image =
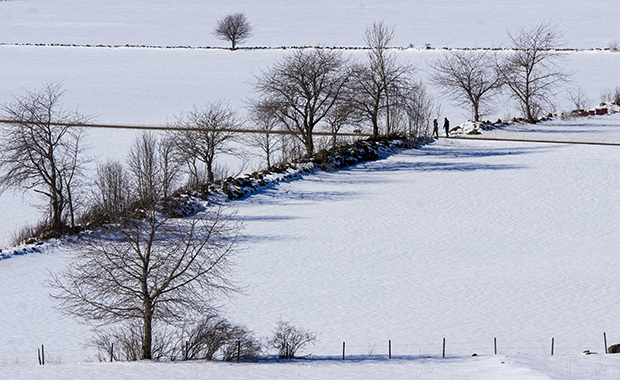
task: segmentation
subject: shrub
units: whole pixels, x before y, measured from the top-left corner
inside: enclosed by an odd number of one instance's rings
[[[289,322],[279,320],[275,329],[273,337],[267,343],[278,351],[278,357],[282,359],[293,359],[298,350],[303,348],[308,344],[316,342],[316,334],[304,329],[296,327]]]
[[[96,336],[86,345],[97,349],[97,359],[101,361],[109,361],[112,355],[114,361],[135,361],[140,360],[142,352],[142,326],[136,321],[131,321],[119,326],[104,329],[100,330],[96,330]],[[171,344],[171,334],[167,334],[164,329],[154,329],[152,353],[152,358],[157,360],[165,357],[171,354],[173,348]]]
[[[262,353],[263,349],[262,344],[253,336],[252,332],[241,326],[235,326],[230,332],[230,338],[226,344],[222,348],[222,359],[225,361],[244,360],[243,361],[255,359]]]
[[[191,327],[186,333],[182,333],[180,345],[176,348],[174,357],[180,357],[185,360],[194,359],[200,359],[213,360],[218,353],[221,354],[223,360],[227,361],[231,361],[237,358],[245,360],[257,357],[262,352],[262,346],[253,336],[251,332],[242,326],[233,324],[226,319],[215,313],[212,313],[205,316],[197,323]]]

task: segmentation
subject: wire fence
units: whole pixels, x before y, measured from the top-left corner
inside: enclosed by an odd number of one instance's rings
[[[476,341],[451,340],[449,337],[426,343],[403,340],[386,340],[382,342],[364,345],[342,342],[342,346],[330,347],[328,354],[324,351],[327,347],[320,347],[319,352],[325,356],[344,360],[351,359],[357,360],[368,359],[434,358],[504,355],[524,354],[528,355],[607,354],[607,337],[604,332],[598,339],[592,339],[577,341],[561,337],[550,337],[537,340],[528,340],[491,338],[484,342]],[[342,349],[338,353],[337,349]]]

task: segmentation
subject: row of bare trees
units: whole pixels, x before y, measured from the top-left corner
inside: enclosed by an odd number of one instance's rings
[[[560,86],[567,82],[568,75],[561,64],[561,54],[555,51],[559,46],[560,36],[555,23],[543,22],[532,28],[521,29],[517,35],[509,35],[514,49],[506,56],[500,56],[487,50],[471,51],[450,51],[432,64],[434,71],[432,82],[443,89],[445,95],[455,100],[458,105],[471,111],[473,120],[477,121],[489,111],[489,104],[496,95],[506,88],[510,97],[515,100],[525,120],[530,123],[535,123],[542,113],[553,108],[552,100]]]
[[[294,133],[304,145],[307,157],[312,157],[315,152],[313,133],[318,125],[325,124],[334,135],[345,125],[359,126],[366,124],[370,126],[374,138],[379,138],[381,126],[386,136],[399,132],[410,132],[408,137],[417,138],[417,132],[425,132],[434,109],[433,101],[420,81],[415,79],[412,65],[399,63],[390,47],[395,32],[382,23],[376,23],[366,29],[365,40],[369,47],[367,62],[354,62],[344,57],[341,51],[322,49],[298,50],[286,56],[272,67],[255,78],[253,84],[260,97],[252,105],[253,113],[266,128],[282,127]],[[399,124],[408,128],[398,128]]]
[[[147,134],[132,148],[126,170],[132,176],[126,178],[120,164],[112,162],[100,165],[96,185],[101,206],[113,214],[122,212],[128,203],[137,199],[145,202],[168,197],[184,175],[195,189],[216,179],[218,155],[231,153],[230,142],[239,138],[229,131],[249,122],[262,133],[249,136],[245,141],[261,150],[268,167],[273,165],[276,151],[282,160],[301,155],[312,157],[317,149],[313,133],[319,128],[332,132],[332,147],[336,146],[337,135],[343,128],[370,129],[374,138],[395,133],[403,134],[412,140],[418,140],[428,134],[430,121],[437,112],[437,107],[421,81],[415,78],[412,66],[398,61],[390,47],[395,31],[380,22],[367,27],[364,37],[368,47],[366,61],[352,61],[339,51],[327,49],[295,50],[255,77],[252,84],[259,97],[249,102],[247,122],[224,102],[209,103],[178,116],[174,126],[192,130],[172,133],[158,141]],[[14,125],[5,126],[2,138],[3,149],[0,155],[0,189],[15,188],[31,189],[45,198],[48,226],[51,231],[61,232],[63,228],[75,226],[76,210],[87,202],[80,202],[84,168],[88,161],[85,157],[82,130],[69,125],[87,122],[89,117],[63,109],[60,101],[62,90],[59,84],[49,84],[1,107],[6,118],[17,121]],[[472,112],[472,119],[478,120],[488,112],[491,99],[504,89],[515,99],[527,121],[534,122],[543,110],[550,107],[550,100],[560,84],[567,80],[555,48],[559,38],[555,25],[543,22],[531,29],[523,29],[515,36],[510,36],[516,49],[500,57],[487,51],[450,51],[433,63],[432,82],[445,90],[445,94]],[[124,189],[130,179],[133,195]],[[290,132],[290,137],[279,134],[282,130]]]

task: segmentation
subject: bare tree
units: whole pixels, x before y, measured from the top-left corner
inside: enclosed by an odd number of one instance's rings
[[[125,170],[120,162],[116,161],[107,161],[106,163],[97,165],[97,169],[94,182],[95,190],[95,203],[98,208],[98,211],[102,213],[106,219],[113,220],[123,215],[130,200],[130,196],[129,192],[130,186]]]
[[[166,198],[170,196],[172,191],[179,180],[181,175],[181,169],[183,164],[176,153],[176,145],[171,135],[167,135],[159,139],[157,149],[158,151],[159,165],[161,173],[161,189],[163,198]]]
[[[600,98],[601,98],[601,102],[610,102],[617,105],[620,105],[620,85],[616,85],[615,88],[601,91]]]
[[[276,105],[275,114],[279,121],[289,130],[295,134],[305,146],[307,156],[312,157],[314,153],[313,130],[328,114],[340,96],[351,72],[346,69],[346,61],[338,51],[323,49],[310,49],[308,50],[298,50],[284,57],[282,61],[275,64],[270,70],[255,78],[253,87],[263,96],[263,100],[271,102]]]
[[[217,25],[213,33],[216,37],[222,40],[232,42],[232,50],[236,50],[236,45],[248,39],[252,34],[253,28],[243,13],[234,13],[236,14],[228,15],[219,21],[218,19]]]
[[[257,129],[264,133],[252,133],[247,135],[247,141],[253,146],[259,148],[265,157],[267,168],[271,167],[273,162],[272,158],[274,154],[280,147],[281,140],[279,140],[274,132],[279,126],[279,122],[276,113],[276,105],[268,100],[264,99],[250,103],[250,119]]]
[[[385,116],[386,135],[390,134],[392,124],[390,120],[390,107],[401,101],[401,91],[403,87],[403,83],[407,81],[411,74],[411,68],[405,65],[399,65],[393,52],[390,52],[389,47],[395,32],[382,23],[375,23],[366,29],[364,38],[369,48],[368,63],[354,65],[352,69],[352,80],[350,86],[350,101],[360,114],[370,122],[375,140],[379,135],[379,120],[381,115]]]
[[[144,220],[127,220],[89,237],[75,249],[73,260],[63,272],[53,275],[51,285],[55,290],[52,297],[59,301],[59,307],[62,311],[79,319],[86,324],[105,325],[119,325],[126,330],[136,323],[141,325],[141,350],[140,359],[152,359],[153,323],[158,322],[172,324],[191,319],[193,315],[206,313],[212,310],[212,302],[217,295],[235,290],[230,278],[230,260],[237,242],[240,225],[234,218],[234,214],[214,206],[190,219],[176,220],[172,223],[152,210],[146,210]]]
[[[60,84],[47,84],[42,89],[27,93],[23,98],[15,97],[12,103],[1,106],[5,119],[15,120],[14,124],[7,125],[0,138],[2,149],[0,149],[0,192],[10,188],[23,188],[44,196],[47,202],[48,225],[55,234],[61,232],[65,225],[65,216],[69,217],[72,227],[74,223],[74,206],[76,202],[74,188],[75,183],[81,175],[85,164],[82,129],[73,126],[87,121],[86,117],[76,112],[64,111],[60,100],[63,95]]]
[[[215,179],[214,172],[215,159],[220,155],[226,153],[233,153],[228,144],[234,138],[234,134],[231,130],[238,129],[242,123],[236,112],[222,101],[209,103],[201,108],[196,108],[186,115],[180,116],[177,125],[193,129],[174,133],[174,139],[177,149],[181,153],[183,160],[190,167],[190,174],[198,184],[199,176],[197,161],[205,164],[207,172],[207,182],[213,183]]]
[[[414,144],[424,139],[431,134],[431,120],[435,112],[437,112],[437,107],[433,99],[428,93],[424,84],[421,82],[411,82],[404,92],[404,100],[399,108],[405,116],[406,120],[407,136],[409,140]]]
[[[150,207],[161,198],[162,193],[161,183],[162,185],[161,171],[157,147],[158,141],[152,132],[145,132],[136,139],[130,150],[127,160],[128,169],[130,173],[131,187],[136,199],[142,203]]]
[[[332,109],[325,118],[325,122],[329,128],[332,135],[332,149],[335,150],[337,145],[337,136],[340,130],[345,126],[360,122],[360,118],[357,113],[351,102],[341,99],[336,102],[336,103]]]
[[[575,87],[567,90],[567,97],[572,103],[575,111],[583,111],[587,109],[590,105],[592,101],[587,95],[581,87]]]
[[[564,70],[559,64],[560,55],[554,51],[558,46],[560,37],[555,24],[543,22],[530,29],[521,29],[518,35],[509,37],[514,45],[514,51],[504,60],[498,64],[498,69],[503,81],[508,87],[513,98],[517,101],[526,120],[530,123],[536,123],[537,118],[543,111],[545,107],[551,107],[551,100],[554,95],[559,84],[567,80],[567,75]]]
[[[432,67],[435,72],[431,79],[435,84],[442,87],[445,95],[449,97],[461,107],[472,110],[473,121],[479,121],[486,111],[490,99],[501,87],[503,83],[499,74],[495,67],[493,58],[488,51],[483,50],[469,51],[459,51],[451,50],[433,63]]]

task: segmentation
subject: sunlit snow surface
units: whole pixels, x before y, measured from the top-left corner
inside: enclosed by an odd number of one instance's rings
[[[37,346],[44,343],[50,355],[65,363],[82,361],[93,355],[77,344],[90,336],[86,328],[54,312],[43,285],[47,269],[58,270],[63,264],[66,246],[1,261],[0,359],[8,373],[32,376],[46,370],[52,376],[100,371],[102,379],[122,370],[140,379],[140,373],[180,373],[189,377],[208,368],[224,378],[243,378],[248,376],[318,378],[327,374],[371,378],[385,370],[400,379],[417,372],[425,378],[461,377],[526,379],[571,373],[574,378],[607,378],[620,368],[615,356],[583,356],[582,350],[604,352],[602,332],[607,332],[611,344],[620,338],[613,318],[620,310],[615,301],[620,287],[615,280],[620,264],[616,251],[620,241],[617,233],[620,147],[451,140],[442,139],[417,150],[406,150],[385,159],[334,172],[319,172],[270,187],[246,199],[232,203],[245,223],[243,250],[237,254],[235,275],[245,290],[226,303],[227,314],[262,336],[270,333],[276,321],[284,318],[318,333],[319,342],[307,351],[319,359],[291,364],[248,364],[238,367],[223,364],[141,365],[140,369],[122,364],[94,366],[67,364],[43,370],[33,365]],[[589,119],[591,132],[614,135],[619,127],[617,114]],[[564,127],[568,137],[578,132],[573,127],[550,123],[548,133]],[[353,362],[338,364],[343,341]],[[442,338],[446,338],[448,360],[441,362]],[[394,361],[386,361],[388,339],[392,341]],[[498,342],[499,357],[494,356],[493,338]],[[554,357],[550,358],[551,338],[555,338]],[[515,137],[524,133],[515,126]]]
[[[244,200],[233,202],[246,226],[234,273],[244,291],[222,301],[228,316],[264,337],[280,318],[317,332],[319,342],[304,352],[314,359],[286,363],[82,363],[95,355],[81,345],[92,336],[89,328],[59,314],[48,295],[49,271],[62,270],[71,247],[48,243],[37,252],[0,260],[0,379],[118,378],[335,379],[546,379],[612,379],[620,372],[620,357],[603,354],[603,331],[611,344],[620,342],[617,326],[620,261],[617,254],[619,209],[620,147],[442,139],[419,149],[403,151],[386,159],[334,172],[319,172],[267,188]],[[604,47],[620,34],[619,9],[613,1],[582,2],[573,6],[563,1],[425,2],[308,1],[303,3],[230,1],[223,4],[200,1],[84,1],[0,0],[0,43],[47,43],[222,46],[210,33],[215,20],[225,14],[243,10],[256,27],[255,36],[244,46],[327,45],[363,45],[363,29],[377,19],[396,26],[395,46],[467,47],[509,45],[507,34],[544,19],[557,21],[568,48]],[[92,115],[99,123],[164,124],[195,105],[223,98],[239,109],[253,96],[250,80],[288,52],[280,50],[215,50],[0,46],[0,104],[48,82],[63,82],[65,107]],[[567,121],[555,120],[534,126],[521,124],[484,132],[483,137],[620,142],[620,116],[612,115]],[[573,74],[573,85],[581,86],[596,105],[600,92],[614,87],[620,75],[620,54],[591,51],[566,53],[565,67]],[[24,223],[34,223],[41,214],[30,205],[34,200],[18,193],[0,195],[0,248],[4,249],[12,232]],[[123,160],[136,132],[89,130],[90,155],[99,163],[109,158]],[[399,50],[397,59],[415,65],[422,80],[428,77],[430,64],[442,51]],[[443,115],[455,125],[467,120],[467,113],[441,97]],[[519,116],[506,99],[499,99],[489,119]],[[36,350],[44,343],[48,365],[38,367]],[[558,111],[570,109],[570,103],[559,93]],[[388,340],[392,341],[393,360],[387,360]],[[352,59],[364,59],[364,52],[350,51]],[[441,359],[443,337],[446,341],[447,359]],[[342,342],[346,342],[347,360],[342,362]],[[582,356],[584,350],[597,351],[598,355]],[[500,353],[494,356],[494,337]],[[550,356],[552,337],[555,353]]]

